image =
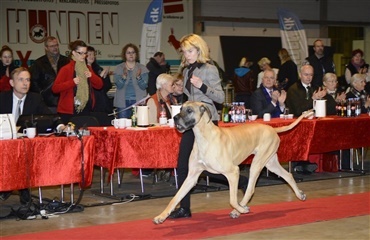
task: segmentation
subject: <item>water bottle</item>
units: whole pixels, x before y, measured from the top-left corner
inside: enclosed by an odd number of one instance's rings
[[[167,118],[166,114],[166,110],[163,102],[161,105],[160,118]]]
[[[347,112],[346,116],[349,117],[351,117],[351,106],[352,98],[349,98],[347,101],[347,107],[346,108]]]
[[[223,107],[223,111],[222,113],[223,119],[222,119],[224,123],[228,123],[230,122],[229,113],[229,106],[231,106],[227,103],[225,103]]]
[[[132,109],[132,114],[131,118],[132,122],[132,127],[136,127],[137,125],[137,119],[136,112],[136,108],[135,105]]]
[[[357,98],[355,108],[355,115],[356,117],[360,115],[361,113],[361,102],[359,98]]]

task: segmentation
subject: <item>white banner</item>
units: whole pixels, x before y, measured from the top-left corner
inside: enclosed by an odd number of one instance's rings
[[[146,12],[142,29],[141,41],[140,58],[140,63],[146,65],[149,61],[149,60],[154,54],[160,50],[161,44],[160,46],[161,34],[162,21],[163,9],[163,0],[152,0]]]
[[[280,29],[282,45],[283,49],[284,47],[289,52],[292,59],[297,65],[298,67],[302,65],[302,63],[307,56],[308,58],[308,49],[307,40],[306,36],[305,31],[300,21],[297,16],[293,13],[283,9],[278,10],[278,14]]]

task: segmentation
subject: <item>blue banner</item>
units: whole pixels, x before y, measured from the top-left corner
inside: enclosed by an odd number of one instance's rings
[[[278,16],[281,36],[282,46],[284,48],[290,53],[292,60],[296,63],[298,67],[301,66],[304,60],[308,55],[308,49],[307,40],[304,28],[299,19],[295,14],[287,10],[283,9],[278,9]]]
[[[150,4],[147,10],[144,18],[144,22],[142,30],[141,42],[140,57],[140,62],[145,65],[154,54],[155,53],[160,50],[161,31],[163,11],[163,0],[153,0]]]

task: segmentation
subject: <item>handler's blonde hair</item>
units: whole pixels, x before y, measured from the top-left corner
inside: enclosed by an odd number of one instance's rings
[[[198,52],[198,55],[197,62],[202,63],[206,63],[210,61],[209,54],[209,49],[207,43],[198,35],[194,34],[190,34],[182,37],[180,41],[180,45],[182,49],[188,50],[192,48],[193,47],[195,47]],[[184,56],[183,54],[182,56],[182,60],[181,64],[182,66],[186,66],[188,65]]]

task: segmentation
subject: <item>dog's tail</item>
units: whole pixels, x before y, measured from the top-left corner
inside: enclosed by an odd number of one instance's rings
[[[290,130],[294,128],[303,118],[305,118],[309,117],[314,114],[313,110],[308,110],[310,111],[303,112],[301,116],[297,118],[294,122],[289,125],[281,127],[274,128],[277,133],[285,132]]]

